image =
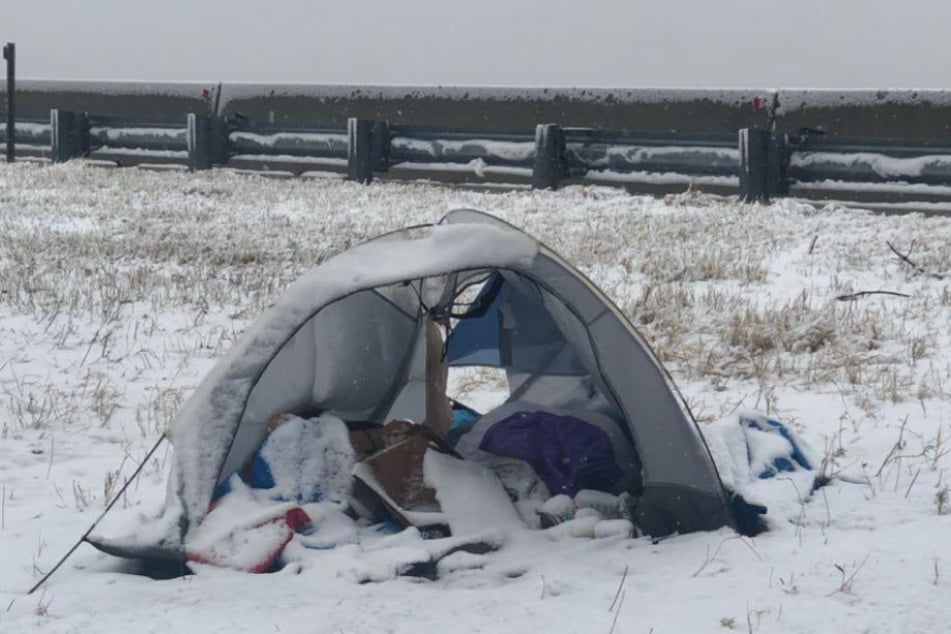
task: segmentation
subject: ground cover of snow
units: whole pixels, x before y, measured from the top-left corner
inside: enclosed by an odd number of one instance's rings
[[[557,192],[488,193],[410,184],[359,185],[331,180],[277,180],[225,172],[193,174],[67,166],[0,165],[0,587],[0,632],[226,631],[409,632],[449,630],[465,632],[886,632],[945,631],[951,614],[946,598],[951,575],[951,498],[947,482],[951,372],[951,219],[885,215],[785,201],[772,205],[743,205],[691,193],[655,200],[604,188],[570,188]],[[658,543],[611,533],[597,540],[540,532],[522,535],[491,531],[484,537],[502,549],[481,555],[423,541],[413,530],[360,545],[329,510],[324,543],[315,532],[311,547],[339,544],[272,575],[251,575],[204,565],[191,577],[157,581],[128,573],[128,567],[84,545],[37,595],[25,594],[87,528],[163,432],[182,401],[255,316],[308,268],[365,239],[405,225],[433,221],[458,206],[487,210],[539,237],[596,281],[653,344],[708,433],[743,411],[762,411],[788,424],[820,454],[832,483],[809,497],[799,476],[750,483],[770,508],[771,531],[751,540],[725,530],[669,538]],[[154,456],[99,529],[105,534],[161,507],[170,455],[167,445]],[[493,372],[470,372],[454,378],[458,396],[480,408],[497,400],[502,383]],[[438,581],[396,578],[396,570],[433,557],[439,548]],[[873,294],[840,301],[839,297],[879,289],[908,296]],[[895,257],[886,241],[918,264],[919,271]],[[721,460],[735,449],[715,441]]]

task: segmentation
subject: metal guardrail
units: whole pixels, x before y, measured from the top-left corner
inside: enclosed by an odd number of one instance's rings
[[[692,185],[714,193],[737,194],[748,200],[794,195],[810,198],[886,202],[917,201],[951,203],[951,91],[658,90],[371,87],[304,85],[23,81],[16,85],[16,154],[61,161],[82,157],[123,165],[166,163],[194,169],[222,166],[295,174],[335,174],[363,182],[395,178],[547,188],[580,182],[621,186],[635,192],[666,193]],[[0,111],[8,111],[7,91],[0,92]]]

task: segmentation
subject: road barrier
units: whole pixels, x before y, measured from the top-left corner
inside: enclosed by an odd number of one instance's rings
[[[333,175],[367,183],[377,179],[413,179],[492,186],[550,188],[574,184],[600,184],[624,187],[633,192],[660,194],[694,188],[756,201],[785,196],[877,203],[951,203],[951,91],[682,90],[423,87],[49,81],[27,80],[14,86],[16,156],[62,161],[80,157],[116,165],[169,164],[197,170],[220,166],[293,175]],[[9,112],[9,89],[0,93],[0,111]]]

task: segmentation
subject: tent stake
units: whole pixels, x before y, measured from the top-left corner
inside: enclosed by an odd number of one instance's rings
[[[55,566],[38,581],[27,593],[27,596],[31,594],[43,585],[68,559],[87,538],[123,495],[129,486],[138,476],[149,460],[167,436],[163,433],[138,466],[131,476],[119,490],[103,511],[90,527],[85,532],[61,559],[57,562]]]

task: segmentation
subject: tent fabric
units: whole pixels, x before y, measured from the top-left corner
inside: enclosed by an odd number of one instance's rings
[[[500,367],[502,363],[499,346],[501,327],[499,320],[499,310],[506,300],[507,292],[501,291],[505,280],[497,272],[483,287],[472,304],[480,306],[487,302],[484,308],[480,308],[478,316],[464,316],[449,335],[446,344],[446,362],[452,366],[485,366]]]
[[[592,283],[546,246],[540,245],[538,254],[529,267],[517,266],[512,270],[526,276],[556,299],[582,324],[586,332],[573,338],[580,356],[622,412],[642,463],[643,494],[639,508],[643,531],[657,533],[709,529],[732,524],[724,491],[714,464],[701,435],[672,382],[647,344],[609,299]],[[461,210],[448,214],[444,223],[481,222],[518,231],[502,221],[480,212]],[[584,359],[585,338],[590,345],[595,358]]]
[[[447,342],[446,361],[452,366],[474,365],[504,367],[513,372],[537,372],[543,368],[547,375],[575,375],[588,373],[569,345],[544,305],[520,292],[512,282],[506,283],[503,274],[495,274],[503,281],[489,280],[485,286],[486,291],[495,287],[495,297],[481,316],[474,318],[463,318],[453,330]],[[484,297],[480,294],[476,300],[477,304]]]
[[[98,545],[115,553],[124,542],[130,552],[182,549],[207,512],[214,489],[250,459],[266,434],[267,420],[276,413],[316,409],[342,418],[384,423],[398,413],[419,420],[424,390],[422,331],[427,310],[452,311],[452,298],[461,286],[499,275],[504,288],[478,318],[460,320],[450,346],[456,363],[493,361],[508,371],[513,398],[526,395],[554,406],[562,387],[574,403],[609,417],[638,459],[636,478],[642,493],[637,511],[643,531],[659,535],[733,525],[725,492],[703,439],[671,381],[646,343],[599,289],[551,250],[508,224],[480,212],[463,210],[449,213],[439,225],[412,228],[388,234],[333,257],[296,282],[247,331],[201,383],[174,420],[171,435],[175,450],[165,513],[136,543],[97,539]]]
[[[215,486],[249,458],[262,438],[267,418],[248,411],[248,398],[264,372],[272,365],[279,367],[284,365],[276,358],[300,331],[306,329],[311,319],[327,306],[360,292],[409,280],[417,280],[462,269],[529,265],[537,253],[539,244],[527,236],[491,226],[466,224],[459,226],[438,225],[403,237],[398,233],[359,245],[332,258],[290,286],[278,299],[246,332],[196,389],[172,423],[170,436],[175,448],[170,497],[178,498],[171,506],[180,506],[181,510],[170,509],[169,522],[180,529],[182,539],[204,517]],[[298,361],[286,376],[301,369]],[[274,401],[279,407],[291,401],[286,395],[283,402]],[[275,390],[281,390],[281,382],[274,382]]]

